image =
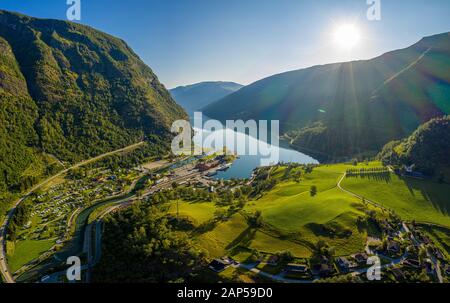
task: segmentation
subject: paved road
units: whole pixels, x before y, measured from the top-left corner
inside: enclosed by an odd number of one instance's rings
[[[370,200],[364,197],[350,191],[345,189],[341,186],[342,181],[345,179],[346,175],[346,173],[345,172],[338,182],[337,187],[342,191],[352,196],[362,200],[364,198],[365,201],[379,208],[389,211],[390,210],[385,207],[376,202]]]
[[[262,271],[257,268],[256,269],[256,264],[246,264],[238,263],[237,267],[238,267],[242,268],[259,275],[266,278],[270,279],[274,281],[285,283],[286,283],[309,284],[315,282],[312,280],[301,280],[285,278],[284,275],[285,273],[283,272],[279,274],[275,275]]]
[[[102,211],[97,220],[86,226],[83,245],[83,251],[87,257],[87,262],[86,269],[87,267],[86,282],[91,282],[91,272],[94,265],[100,261],[101,253],[102,219],[107,215],[121,208],[127,207],[140,198],[136,195],[134,195],[114,202],[111,206]],[[171,187],[173,182],[178,183],[205,174],[197,171],[185,175],[176,177],[173,178],[155,185],[142,194],[141,198],[149,196],[159,190]],[[54,276],[65,274],[64,272],[62,272],[51,275],[52,279],[56,281],[58,279],[54,279]],[[92,248],[93,243],[95,243],[95,252]],[[94,228],[94,241],[92,241],[93,230]]]
[[[130,206],[136,201],[142,198],[149,196],[162,189],[168,188],[172,187],[173,182],[177,183],[198,177],[209,172],[204,172],[202,173],[195,170],[189,173],[183,166],[177,169],[186,172],[182,175],[173,177],[152,187],[143,193],[140,197],[136,194],[110,203],[112,204],[100,213],[97,220],[86,226],[83,243],[83,253],[85,253],[87,258],[87,264],[83,265],[82,269],[86,269],[86,276],[85,281],[88,282],[91,280],[91,272],[94,265],[100,260],[101,254],[101,242],[102,220],[105,216],[118,209]],[[65,276],[66,272],[62,271],[62,272],[53,273],[45,277],[44,283],[56,283],[60,280],[61,276]],[[93,248],[94,245],[95,251]]]
[[[18,205],[28,197],[35,191],[42,186],[57,178],[71,170],[96,161],[108,156],[135,148],[145,143],[142,141],[132,145],[113,151],[106,153],[84,161],[78,163],[68,168],[63,170],[55,175],[38,184],[33,187],[23,196],[13,204],[6,217],[0,229],[0,272],[4,279],[8,283],[14,283],[15,281],[12,275],[9,270],[7,262],[6,253],[6,230],[9,223]]]

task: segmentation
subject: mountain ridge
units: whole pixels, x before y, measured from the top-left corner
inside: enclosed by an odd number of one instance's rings
[[[183,86],[179,86],[169,90],[173,98],[188,111],[196,111],[242,88],[244,86],[235,82],[219,81],[204,81],[206,82],[201,82]]]
[[[328,154],[329,160],[364,154],[374,155],[386,142],[407,136],[421,124],[435,117],[450,113],[450,99],[446,93],[450,88],[450,76],[447,71],[450,67],[450,33],[444,33],[426,37],[409,47],[388,52],[372,59],[312,66],[308,68],[281,73],[259,80],[208,106],[203,109],[207,116],[221,120],[233,119],[280,120],[281,132],[292,144],[298,150],[306,149]]]
[[[170,127],[174,120],[187,118],[187,114],[172,98],[153,72],[123,40],[81,24],[53,19],[40,19],[0,10],[0,47],[4,50],[0,55],[0,136],[10,147],[1,149],[2,159],[0,166],[0,191],[3,191],[20,180],[25,169],[34,162],[39,153],[53,154],[63,161],[75,162],[140,141],[144,138],[151,138],[162,142],[171,137]],[[11,148],[22,151],[20,157],[11,152]],[[24,138],[20,140],[10,136],[15,133],[16,138]]]

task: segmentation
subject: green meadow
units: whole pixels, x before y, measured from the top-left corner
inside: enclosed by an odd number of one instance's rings
[[[199,201],[189,202],[181,200],[168,203],[167,211],[173,216],[178,213],[180,218],[188,218],[195,228],[190,234],[196,245],[207,251],[210,257],[232,256],[237,260],[245,262],[250,256],[253,249],[266,254],[272,254],[282,251],[290,251],[296,258],[306,258],[311,256],[313,247],[318,240],[324,240],[334,249],[336,255],[348,255],[363,251],[366,243],[367,236],[376,232],[357,225],[357,217],[366,216],[367,210],[374,210],[382,214],[381,208],[366,203],[338,188],[337,184],[347,169],[381,167],[379,162],[370,162],[356,166],[348,164],[322,165],[314,168],[311,173],[303,172],[297,181],[287,177],[286,167],[276,167],[270,171],[270,177],[278,180],[277,185],[257,199],[249,200],[243,208],[234,211],[227,219],[220,221],[215,220],[217,210],[227,211],[227,207],[219,206],[212,202]],[[396,212],[403,219],[434,223],[450,227],[450,186],[429,181],[401,178],[392,173],[359,177],[346,177],[341,184],[343,188],[373,201]],[[37,257],[52,246],[53,241],[24,240],[17,243],[8,257],[12,271],[17,270],[27,262]],[[425,231],[448,255],[450,252],[450,229],[426,227]],[[257,211],[261,212],[263,225],[258,228],[251,228],[246,218]],[[317,186],[317,194],[313,196],[310,192],[311,186]],[[295,168],[290,171],[291,176],[302,168]]]
[[[188,218],[197,226],[206,222],[212,219],[217,208],[213,203],[209,202],[187,202],[179,200],[180,201],[172,201],[170,205],[169,212],[170,214],[175,215],[177,214],[177,206],[178,208],[178,213],[180,217],[184,217]]]
[[[450,227],[450,185],[446,184],[440,184],[425,180],[420,180],[409,178],[403,178],[391,173],[388,177],[382,178],[354,177],[347,178],[342,182],[342,186],[347,189],[395,211],[403,219],[413,221],[411,220],[442,225],[446,227]]]
[[[251,234],[251,230],[247,224],[246,219],[239,213],[234,215],[226,221],[218,223],[213,229],[202,234],[196,239],[199,246],[200,246],[208,251],[211,257],[220,257],[226,254],[227,251],[230,250],[240,243],[246,241],[246,237]]]
[[[218,207],[212,202],[192,202],[178,201],[178,212],[181,217],[189,217],[196,226],[204,225],[210,223],[206,231],[194,235],[195,242],[210,253],[211,258],[230,255],[244,261],[249,255],[249,251],[254,250],[271,254],[281,251],[289,250],[296,258],[310,257],[313,245],[320,240],[324,240],[335,249],[336,255],[347,255],[363,251],[369,231],[358,226],[356,221],[359,216],[365,216],[368,209],[381,212],[380,208],[362,203],[361,199],[352,196],[338,188],[337,184],[347,169],[381,167],[379,161],[354,165],[348,164],[322,165],[313,169],[312,173],[304,173],[298,182],[284,178],[286,167],[277,167],[271,171],[271,177],[279,179],[279,183],[271,190],[258,199],[248,201],[245,207],[224,221],[214,223],[214,214]],[[342,187],[395,211],[402,219],[430,222],[450,227],[449,204],[450,186],[422,180],[402,179],[393,174],[388,174],[383,177],[348,177],[341,183]],[[261,210],[264,225],[257,229],[248,226],[246,216]],[[446,231],[434,231],[434,237],[438,237],[446,249],[449,242]],[[171,202],[169,212],[175,215],[177,202]],[[310,190],[312,185],[317,186],[317,194],[311,197]],[[295,173],[296,168],[290,172]]]
[[[281,196],[276,191],[268,194],[258,201],[249,205],[247,210],[261,210],[263,217],[265,223],[269,225],[274,234],[278,234],[282,238],[287,238],[302,243],[307,247],[311,247],[319,240],[326,240],[330,245],[335,247],[338,254],[348,254],[360,251],[364,248],[366,233],[359,231],[356,227],[356,218],[364,213],[360,210],[363,206],[357,199],[345,194],[335,187],[318,193],[314,198],[307,192],[289,196],[285,195]],[[340,233],[348,232],[349,236],[336,236],[333,231]],[[298,255],[298,257],[303,257],[306,255]]]
[[[26,240],[17,242],[14,246],[15,247],[8,250],[15,252],[11,255],[8,254],[8,258],[9,266],[12,273],[16,271],[29,262],[39,257],[43,253],[49,250],[55,243],[55,239],[51,239],[47,240]],[[9,242],[10,246],[12,244]]]
[[[358,229],[356,222],[357,216],[363,216],[365,207],[359,200],[338,189],[336,185],[346,168],[353,167],[348,165],[326,165],[315,168],[312,173],[302,175],[300,182],[290,181],[282,181],[273,189],[257,200],[252,200],[239,212],[231,216],[228,220],[211,225],[207,231],[194,237],[199,246],[208,251],[211,257],[218,257],[228,254],[242,254],[242,249],[254,249],[264,253],[273,253],[288,250],[295,256],[301,258],[310,256],[313,245],[320,240],[324,240],[334,247],[338,255],[346,255],[363,251],[368,231]],[[178,210],[180,217],[189,217],[197,226],[211,221],[217,208],[213,203],[203,202],[190,202],[178,201]],[[245,216],[253,213],[261,210],[264,226],[257,229],[249,227]],[[271,177],[282,179],[286,167],[278,167],[272,171]],[[317,196],[311,197],[309,190],[312,185],[316,186],[318,190]],[[177,204],[175,200],[170,205],[169,212],[175,215]]]
[[[308,257],[311,255],[311,251],[305,246],[289,240],[285,239],[284,240],[270,235],[264,232],[257,231],[248,246],[248,248],[257,250],[261,252],[266,253],[273,254],[282,251],[290,251],[294,256],[299,257]]]

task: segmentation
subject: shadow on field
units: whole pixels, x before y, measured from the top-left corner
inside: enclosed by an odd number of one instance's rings
[[[363,173],[352,175],[348,175],[345,177],[349,178],[353,178],[367,180],[373,181],[390,183],[391,181],[391,173],[389,172],[371,172],[369,173]]]
[[[227,250],[237,246],[238,245],[245,246],[243,247],[250,245],[250,242],[254,239],[257,229],[249,227],[247,227],[244,231],[225,247]]]
[[[312,223],[306,224],[305,227],[309,229],[316,237],[326,237],[332,239],[340,238],[341,239],[347,238],[351,236],[352,235],[352,231],[348,228],[347,228],[336,222],[329,222],[325,224]]]
[[[193,230],[193,234],[195,235],[199,235],[213,230],[217,225],[218,223],[218,221],[214,220],[211,219],[201,224]]]
[[[357,220],[356,225],[357,229],[359,233],[367,232],[367,235],[371,237],[377,238],[381,238],[382,236],[382,231],[379,226],[373,219],[369,218],[365,220],[361,221]]]
[[[432,227],[428,225],[421,225],[421,228],[431,235],[436,239],[438,239],[439,242],[446,251],[448,255],[449,253],[450,255],[450,243],[445,239],[450,239],[450,230],[445,228],[434,226]]]
[[[433,206],[438,211],[445,215],[450,216],[450,185],[446,184],[442,184],[436,183],[426,180],[418,180],[405,177],[402,177],[402,180],[405,184],[410,192],[412,196],[415,196],[414,192],[420,192],[423,198]]]

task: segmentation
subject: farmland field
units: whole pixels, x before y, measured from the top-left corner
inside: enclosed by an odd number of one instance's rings
[[[348,164],[322,165],[314,168],[311,173],[303,173],[300,180],[296,181],[286,177],[286,167],[280,166],[273,169],[270,175],[279,181],[275,187],[255,200],[250,200],[243,209],[223,222],[214,222],[214,212],[220,208],[211,202],[194,202],[178,201],[179,215],[190,219],[195,226],[211,223],[207,230],[194,236],[196,243],[209,252],[210,257],[217,257],[229,254],[241,259],[249,257],[249,251],[255,250],[271,254],[288,250],[296,257],[301,258],[310,257],[315,242],[325,240],[335,251],[336,255],[348,255],[363,251],[368,234],[372,235],[375,231],[358,226],[357,219],[366,215],[368,210],[382,212],[380,208],[364,203],[358,198],[352,196],[338,188],[337,184],[347,169],[381,167],[379,161],[355,165]],[[445,195],[450,196],[450,186],[419,180],[404,180],[393,174],[388,173],[374,177],[348,177],[341,183],[342,187],[393,210],[403,219],[414,219],[450,226],[450,219]],[[260,210],[264,224],[258,228],[253,228],[248,225],[246,217]],[[176,213],[176,201],[171,201],[168,210],[172,215]],[[317,194],[312,196],[309,191],[312,185],[317,186]],[[434,237],[440,236],[446,238],[445,234],[441,232]],[[295,173],[295,167],[290,173]]]
[[[317,241],[324,240],[335,248],[337,255],[347,255],[363,251],[367,235],[367,230],[357,228],[356,219],[360,216],[364,216],[364,211],[368,206],[364,206],[359,199],[355,198],[340,190],[336,186],[338,181],[347,168],[354,167],[349,165],[339,165],[321,166],[314,169],[312,173],[303,175],[300,182],[288,181],[282,181],[274,188],[260,199],[249,201],[240,213],[235,214],[227,221],[219,223],[210,230],[197,238],[197,243],[208,251],[211,256],[222,256],[232,249],[238,247],[253,249],[263,252],[272,253],[288,250],[296,257],[307,257],[311,255],[311,249]],[[212,219],[216,208],[213,203],[201,202],[191,203],[179,201],[179,212],[181,217],[185,216],[194,219],[195,223],[200,224]],[[250,214],[256,211],[261,211],[264,223],[263,227],[258,230],[249,227],[243,214]],[[271,173],[273,178],[282,178],[286,167],[279,167]],[[318,193],[313,198],[308,191],[312,185],[318,186]],[[176,212],[176,202],[172,202],[169,209],[172,214]],[[378,163],[371,163],[363,167],[375,167]]]
[[[29,240],[21,241],[16,244],[14,248],[14,254],[8,257],[11,272],[14,272],[20,268],[24,265],[40,256],[43,253],[49,250],[54,244],[54,239],[50,239],[46,240]]]
[[[216,210],[216,206],[212,203],[208,202],[192,202],[178,201],[178,209],[180,217],[187,217],[193,221],[194,225],[199,225],[209,220],[213,219],[215,210]],[[169,211],[172,215],[176,215],[177,211],[177,201],[173,201],[170,206]]]
[[[250,230],[244,217],[240,214],[235,214],[228,220],[224,222],[219,223],[214,229],[203,234],[197,239],[198,244],[209,252],[210,256],[215,257],[223,256],[227,250],[233,248],[233,244],[237,244],[247,236]]]
[[[400,217],[406,220],[413,220],[438,224],[450,227],[450,185],[434,183],[426,180],[419,180],[407,178],[402,178],[392,173],[388,175],[390,177],[377,179],[373,178],[351,177],[345,179],[342,183],[343,187],[395,211]]]

